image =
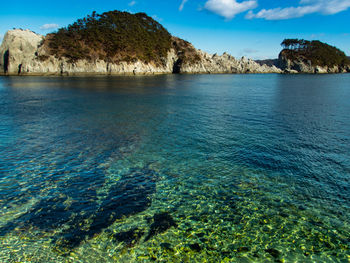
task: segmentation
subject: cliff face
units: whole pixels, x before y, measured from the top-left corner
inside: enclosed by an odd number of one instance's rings
[[[13,74],[17,73],[21,73],[23,66],[28,65],[35,59],[35,54],[41,41],[43,40],[43,36],[38,35],[31,31],[27,30],[13,30],[7,32],[4,36],[2,44],[0,47],[0,64],[1,70],[5,73],[9,73]]]
[[[47,46],[43,44],[45,37],[28,30],[15,29],[7,32],[0,47],[0,72],[11,75],[42,75],[46,74],[57,75],[92,74],[151,74],[174,73],[279,73],[282,71],[274,66],[260,65],[252,60],[243,58],[239,60],[225,53],[221,56],[216,55],[212,55],[196,49],[190,43],[173,37],[173,47],[167,52],[167,56],[162,58],[162,63],[146,62],[139,60],[135,60],[128,62],[125,61],[114,63],[98,59],[80,59],[73,62],[69,59],[65,57],[56,57],[51,54]]]

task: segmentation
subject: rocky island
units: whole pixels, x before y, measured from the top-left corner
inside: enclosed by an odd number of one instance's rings
[[[350,72],[350,61],[343,51],[320,41],[310,41],[302,39],[285,39],[281,44],[284,48],[279,55],[279,59],[277,61],[277,66],[282,69],[287,73],[341,73]]]
[[[328,50],[327,57],[334,52],[340,56],[328,63],[325,59],[316,60],[312,59],[307,55],[310,50],[314,53],[321,46],[323,52],[324,48],[321,42],[308,42],[307,48],[293,49],[296,45],[289,41],[282,43],[285,47],[276,63],[260,63],[244,57],[237,59],[226,53],[222,55],[212,55],[197,49],[190,43],[172,35],[159,23],[144,13],[131,14],[127,12],[111,11],[99,15],[94,12],[85,18],[79,20],[66,28],[61,28],[56,32],[43,36],[29,30],[15,29],[7,32],[0,47],[0,73],[10,75],[65,75],[88,74],[114,74],[118,75],[129,74],[149,74],[182,73],[200,74],[223,73],[294,73],[302,72],[309,73],[321,73],[350,72],[349,62],[344,53],[335,48]]]

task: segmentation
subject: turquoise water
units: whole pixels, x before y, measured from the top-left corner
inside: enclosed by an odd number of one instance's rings
[[[350,75],[165,75],[141,77],[0,77],[0,262],[346,262],[350,261]]]

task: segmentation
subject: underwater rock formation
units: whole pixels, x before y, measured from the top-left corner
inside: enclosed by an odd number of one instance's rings
[[[169,213],[166,212],[162,212],[164,213],[155,214],[153,218],[153,222],[150,227],[150,230],[146,238],[145,237],[145,241],[147,241],[151,238],[156,235],[164,232],[170,228],[173,227],[177,227],[177,224]]]
[[[73,248],[79,245],[83,240],[91,238],[95,235],[100,233],[103,229],[107,228],[111,225],[118,219],[136,214],[145,210],[151,205],[151,198],[156,189],[156,174],[153,170],[146,168],[142,169],[132,169],[129,173],[125,175],[110,188],[107,196],[104,198],[97,211],[92,211],[89,218],[92,223],[88,226],[83,225],[82,228],[79,223],[86,219],[83,217],[75,219],[68,229],[59,235],[57,242],[61,247]]]
[[[60,195],[43,199],[36,204],[28,211],[11,222],[0,228],[0,235],[3,236],[14,230],[23,231],[30,228],[34,229],[38,229],[45,232],[56,232],[54,241],[58,250],[70,250],[77,246],[83,241],[90,238],[100,233],[111,225],[118,219],[136,214],[145,210],[151,205],[151,199],[156,190],[156,183],[157,177],[155,171],[148,168],[135,168],[130,170],[125,174],[115,183],[109,187],[108,193],[104,196],[97,193],[95,189],[102,186],[105,182],[104,174],[98,174],[84,178],[76,177],[65,181],[60,185],[62,190]],[[65,204],[70,200],[74,200],[69,205]],[[66,189],[74,189],[75,186],[75,191],[69,191]]]
[[[277,258],[279,258],[281,255],[281,253],[277,250],[273,248],[267,248],[269,249],[265,249],[265,252],[269,253],[272,257]]]
[[[133,229],[123,232],[118,233],[113,236],[115,240],[119,241],[120,242],[124,242],[124,244],[128,247],[132,247],[136,245],[143,235],[144,233],[143,231],[138,229],[139,228],[133,228]]]

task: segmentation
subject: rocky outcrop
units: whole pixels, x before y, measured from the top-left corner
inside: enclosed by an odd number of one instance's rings
[[[132,63],[122,62],[117,64],[101,60],[79,60],[75,62],[70,62],[66,57],[58,58],[51,56],[46,47],[41,45],[44,37],[37,34],[29,30],[23,30],[16,29],[7,32],[0,47],[0,57],[3,58],[0,62],[0,67],[2,72],[10,75],[19,74],[25,75],[26,74],[40,75],[45,74],[61,75],[78,74],[144,74],[167,73],[172,72],[174,62],[176,59],[175,51],[171,49],[168,53],[168,57],[164,59],[164,63],[161,66],[150,63],[148,64],[138,61]]]
[[[237,59],[230,55],[231,54],[224,53],[221,56],[216,54],[212,55],[200,50],[195,49],[192,44],[183,40],[174,37],[174,47],[177,52],[178,60],[177,60],[174,68],[177,73],[201,73],[206,74],[225,73],[229,74],[256,73],[281,73],[281,70],[274,66],[268,66],[265,64],[261,65],[254,61],[250,59],[243,57],[241,59]]]
[[[102,60],[88,60],[84,59],[73,62],[64,57],[56,57],[51,55],[47,47],[43,44],[44,36],[39,35],[29,30],[14,29],[7,32],[0,47],[0,72],[11,75],[15,75],[19,74],[24,75],[63,75],[86,74],[149,74],[176,73],[188,73],[192,74],[201,73],[281,73],[281,70],[274,66],[261,65],[250,59],[242,58],[238,60],[228,54],[218,55],[212,55],[196,49],[186,41],[187,49],[192,51],[191,57],[196,59],[188,59],[190,56],[184,56],[184,49],[176,46],[169,50],[167,57],[163,58],[161,63],[146,63],[139,60],[131,62],[123,62],[113,63]]]
[[[289,58],[288,54],[284,51],[282,51],[279,55],[278,63],[278,67],[285,73],[307,73],[316,74],[339,73],[343,73],[350,72],[350,66],[340,66],[342,65],[327,66],[313,65],[311,61],[302,56],[298,56],[292,59]]]
[[[239,74],[244,73],[281,73],[281,70],[274,66],[260,65],[254,61],[250,59],[243,57],[238,60],[232,56],[226,53],[220,56],[216,54],[212,55],[202,51],[198,51],[199,56],[200,60],[196,62],[185,63],[181,65],[180,73],[230,73],[235,73]]]
[[[17,73],[21,73],[23,66],[29,64],[35,60],[35,54],[41,41],[45,38],[29,30],[11,30],[6,33],[3,39],[2,45],[0,47],[0,62],[0,66],[3,72],[13,74]]]

